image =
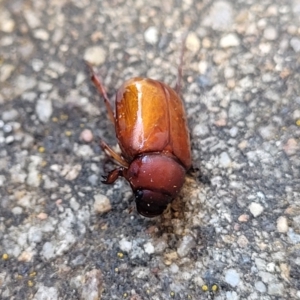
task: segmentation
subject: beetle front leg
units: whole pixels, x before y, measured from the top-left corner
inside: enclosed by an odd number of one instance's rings
[[[104,152],[105,152],[110,156],[122,166],[125,168],[128,168],[129,164],[118,154],[113,150],[102,140],[100,141],[100,145]]]
[[[115,120],[113,110],[106,92],[103,84],[99,77],[94,70],[94,69],[90,63],[86,62],[86,63],[90,70],[92,75],[91,78],[91,79],[98,91],[100,93],[104,100],[106,108],[107,108],[109,118],[115,126]]]
[[[107,184],[111,184],[115,182],[118,178],[120,176],[124,177],[123,172],[124,172],[124,168],[120,167],[120,168],[115,169],[110,172],[109,172],[107,176],[102,176],[104,180],[101,181],[102,183]]]

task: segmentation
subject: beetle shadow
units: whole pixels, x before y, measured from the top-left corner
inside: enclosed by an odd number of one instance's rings
[[[187,176],[188,176],[194,179],[198,182],[202,183],[202,184],[210,186],[211,184],[211,177],[208,173],[201,170],[200,167],[193,165],[187,172]]]

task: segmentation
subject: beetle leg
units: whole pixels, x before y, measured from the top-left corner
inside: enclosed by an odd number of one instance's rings
[[[90,70],[92,75],[91,78],[91,79],[98,91],[104,99],[104,102],[107,109],[109,118],[112,122],[114,124],[115,124],[115,120],[113,110],[106,92],[101,80],[97,75],[95,72],[95,71],[90,63],[86,62],[86,63]]]
[[[102,140],[100,141],[100,145],[102,149],[122,166],[126,168],[128,168],[129,165],[128,164],[122,157],[113,150]]]
[[[110,172],[109,173],[107,176],[102,176],[104,180],[101,181],[102,183],[107,184],[111,184],[115,182],[118,178],[119,176],[123,176],[123,171],[125,170],[121,167],[116,169],[115,169]]]

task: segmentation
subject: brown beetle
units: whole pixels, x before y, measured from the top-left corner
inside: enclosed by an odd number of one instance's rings
[[[122,166],[115,169],[108,174],[103,183],[112,184],[120,176],[124,177],[130,184],[135,196],[137,209],[140,214],[147,217],[154,217],[160,215],[171,201],[177,196],[184,182],[186,172],[191,166],[191,157],[189,133],[183,103],[179,96],[181,75],[181,65],[180,63],[178,82],[175,90],[161,82],[147,78],[135,77],[125,82],[116,93],[115,114],[114,113],[103,85],[91,67],[93,82],[104,99],[110,118],[114,124],[117,138],[122,152],[121,156],[112,150],[105,142],[101,142],[102,148]]]

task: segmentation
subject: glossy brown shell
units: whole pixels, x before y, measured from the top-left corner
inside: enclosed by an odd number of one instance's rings
[[[188,170],[191,164],[190,139],[186,120],[184,107],[182,101],[174,90],[162,82],[146,78],[137,77],[126,81],[117,92],[116,101],[116,134],[124,157],[129,163],[139,155],[151,152],[160,152],[175,157]]]

